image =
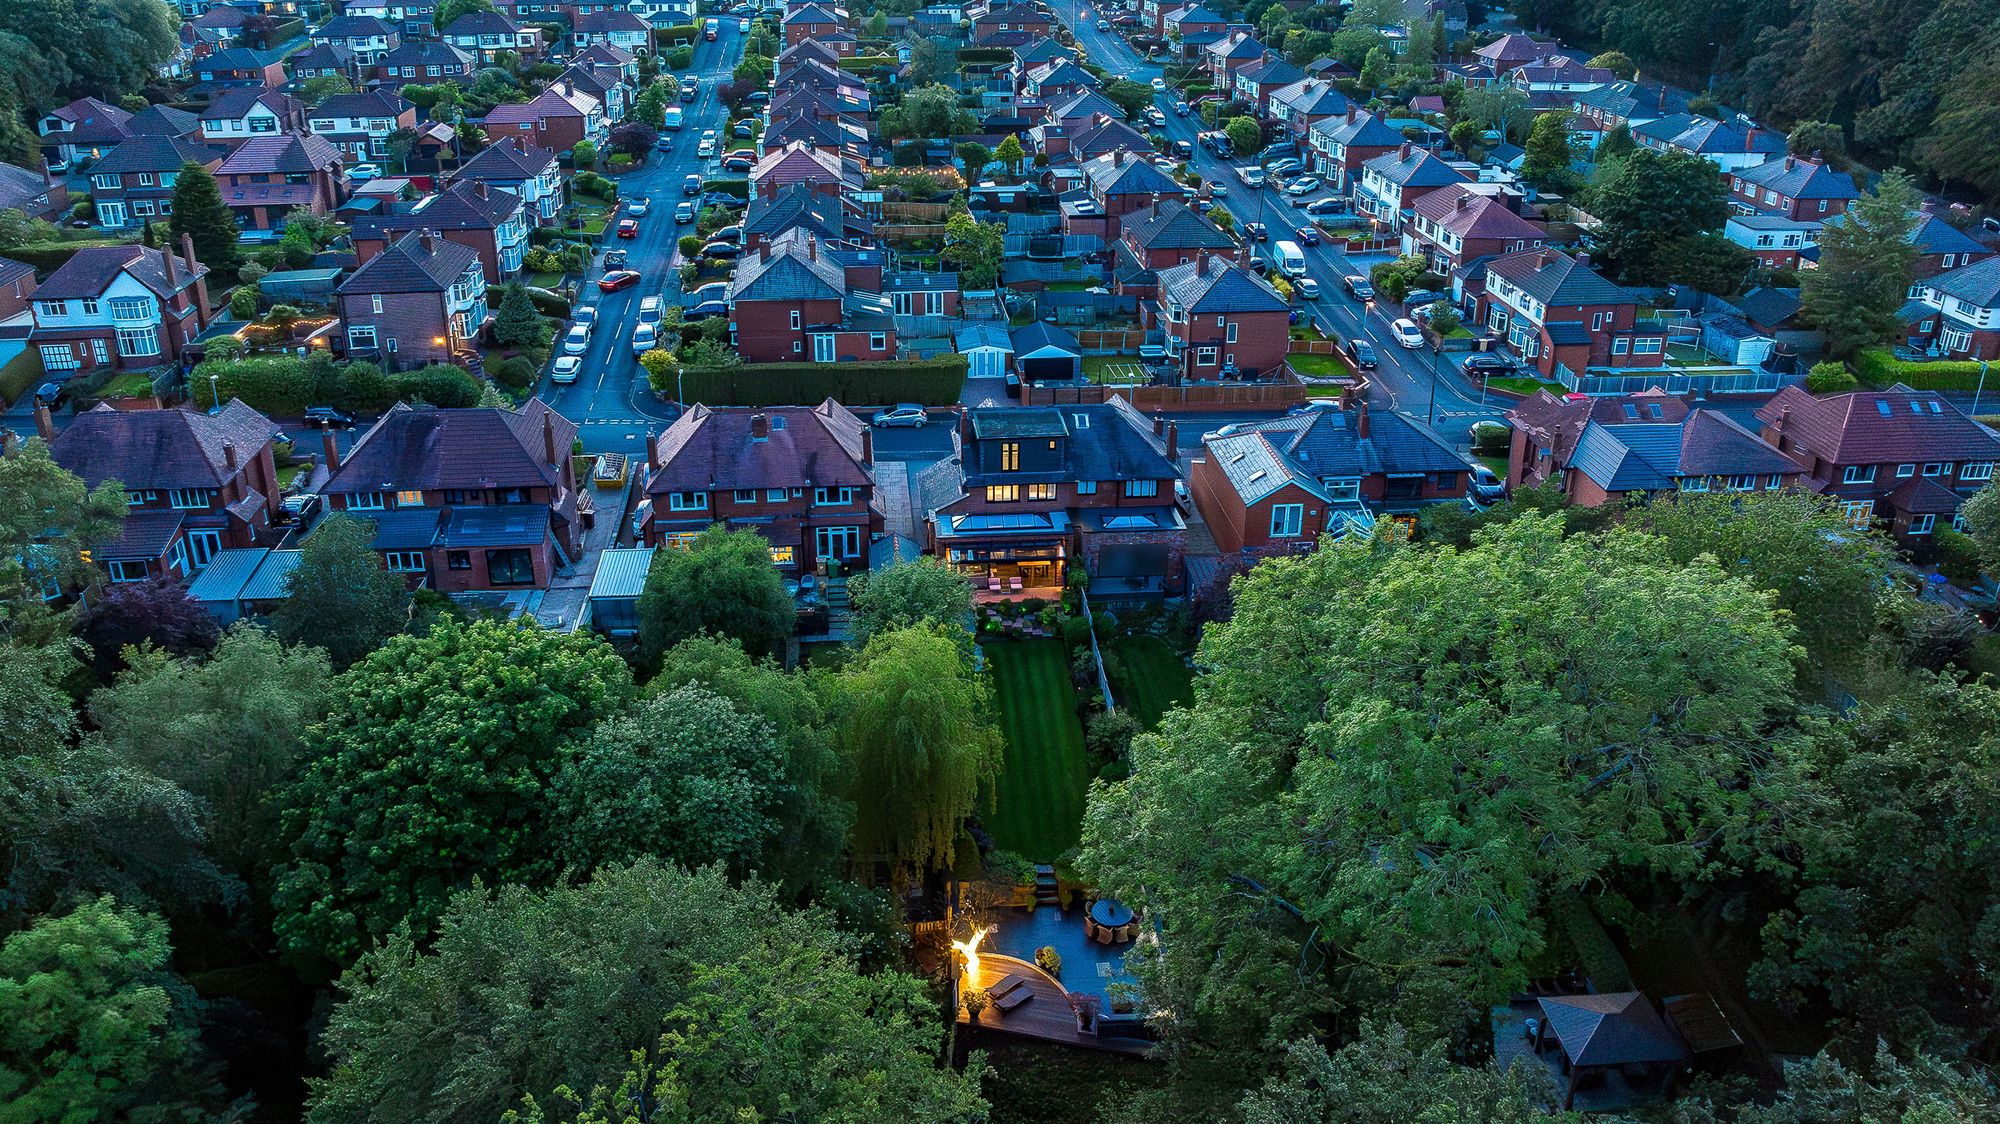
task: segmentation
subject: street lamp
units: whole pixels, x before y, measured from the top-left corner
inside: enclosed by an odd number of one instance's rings
[[[1434,425],[1434,415],[1438,384],[1440,376],[1438,366],[1441,355],[1441,340],[1433,340],[1430,344],[1433,360],[1430,369],[1431,378],[1430,383],[1429,403],[1427,407],[1426,421],[1427,425]]]
[[[210,377],[211,385],[211,413],[218,413],[220,408],[219,395],[219,372],[211,371]]]

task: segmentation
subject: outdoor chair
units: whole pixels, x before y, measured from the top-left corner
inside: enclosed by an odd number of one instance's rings
[[[1005,996],[994,1001],[993,1008],[1003,1013],[1010,1012],[1031,1001],[1034,997],[1033,990],[1023,987],[1014,990]]]

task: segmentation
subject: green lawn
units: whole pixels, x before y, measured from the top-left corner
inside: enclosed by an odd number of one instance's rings
[[[1349,377],[1354,373],[1345,362],[1335,355],[1319,355],[1299,352],[1286,355],[1287,361],[1295,372],[1302,376],[1317,378]]]
[[[1006,740],[1006,764],[999,782],[995,809],[983,820],[998,846],[1036,862],[1052,862],[1078,842],[1088,779],[1082,727],[1075,713],[1075,700],[1063,644],[1053,638],[988,643],[983,650],[992,672],[1001,726]]]
[[[1560,396],[1569,392],[1567,388],[1557,383],[1522,377],[1487,378],[1486,385],[1490,388],[1530,396],[1538,389],[1548,389],[1551,393]]]
[[[1116,356],[1085,356],[1082,361],[1083,375],[1092,383],[1123,385],[1145,384],[1151,381],[1141,365],[1127,358]]]
[[[111,379],[98,391],[98,396],[104,398],[123,398],[146,397],[153,394],[153,384],[149,378],[139,372],[126,372]]]
[[[1129,710],[1146,728],[1153,728],[1168,709],[1192,701],[1192,676],[1178,653],[1163,639],[1150,635],[1118,637],[1105,650],[1107,676],[1112,680],[1113,697],[1119,707]]]

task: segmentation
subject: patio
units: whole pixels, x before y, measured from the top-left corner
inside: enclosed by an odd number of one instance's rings
[[[1113,1010],[1114,986],[1120,986],[1119,1006],[1135,1007],[1136,983],[1123,967],[1126,953],[1134,947],[1132,942],[1106,946],[1091,941],[1085,931],[1085,909],[1080,906],[1067,912],[1053,907],[995,910],[984,922],[992,928],[980,945],[977,985],[990,991],[1010,976],[1022,978],[1033,997],[1005,1012],[989,1007],[976,1022],[980,1027],[1119,1053],[1142,1054],[1150,1050],[1150,1040],[1135,1036],[1142,1026],[1135,1014]],[[1101,1033],[1081,1033],[1067,998],[1070,993],[1093,995],[1099,1000]],[[1053,976],[1036,966],[1034,959],[1037,948],[1053,947],[1061,958],[1060,972]]]

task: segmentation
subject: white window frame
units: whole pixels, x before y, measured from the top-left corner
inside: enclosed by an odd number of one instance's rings
[[[1876,465],[1848,465],[1843,468],[1841,484],[1864,484],[1874,482],[1876,474]]]
[[[1304,504],[1278,504],[1271,507],[1270,538],[1290,538],[1299,537],[1303,532]]]
[[[758,502],[758,490],[754,488],[745,489],[740,488],[732,490],[732,502],[738,504],[753,505]]]
[[[708,494],[703,491],[676,491],[668,493],[669,505],[669,511],[708,511]]]
[[[1916,464],[1912,463],[1902,463],[1897,465],[1895,476],[1898,479],[1906,479],[1914,476],[1916,469]]]
[[[1993,462],[1968,462],[1960,467],[1959,478],[1961,482],[1986,481],[1991,479],[1993,474]]]
[[[1931,513],[1919,513],[1911,516],[1907,533],[1912,536],[1930,535],[1935,529],[1935,515]]]
[[[386,510],[386,496],[384,492],[359,492],[349,494],[345,506],[346,511],[377,511]]]
[[[203,488],[180,488],[168,490],[168,500],[171,507],[177,510],[207,510],[213,502],[213,489]]]
[[[427,559],[424,551],[384,551],[385,568],[391,573],[427,573]]]

